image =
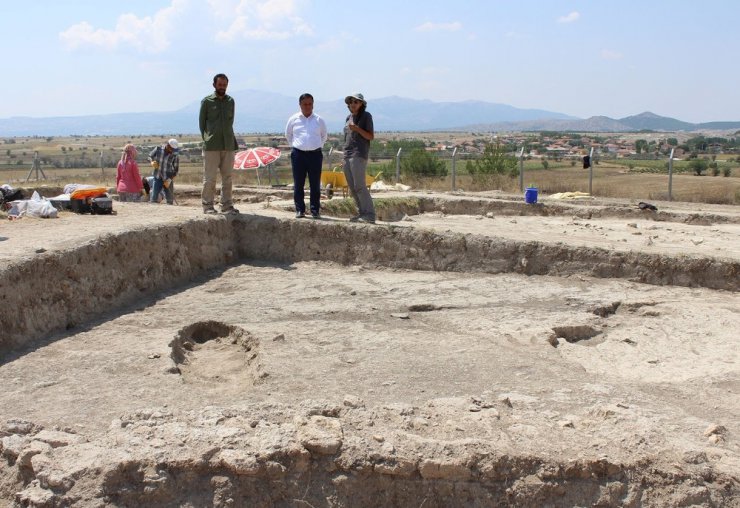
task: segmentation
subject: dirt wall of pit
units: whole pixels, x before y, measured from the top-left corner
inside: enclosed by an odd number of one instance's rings
[[[104,236],[77,248],[38,254],[26,261],[11,265],[0,272],[0,285],[6,289],[0,295],[0,356],[51,333],[73,328],[115,308],[139,301],[142,297],[188,282],[214,269],[243,260],[257,260],[286,263],[311,260],[332,261],[347,265],[385,266],[399,269],[496,273],[512,272],[533,275],[569,276],[579,274],[598,277],[617,278],[658,285],[675,285],[737,291],[740,287],[740,267],[737,261],[709,258],[675,257],[637,252],[623,252],[530,241],[520,242],[492,237],[434,232],[405,227],[349,225],[345,222],[284,220],[263,216],[243,215],[233,218],[206,218]]]
[[[528,275],[570,276],[578,274],[606,278],[622,278],[637,282],[659,285],[675,285],[737,291],[740,287],[740,263],[730,260],[684,256],[676,257],[631,251],[627,252],[532,241],[521,242],[493,237],[449,233],[445,234],[411,228],[397,227],[358,226],[350,227],[342,223],[284,221],[267,217],[255,217],[250,220],[240,220],[234,225],[241,230],[237,236],[239,243],[238,249],[242,257],[287,262],[320,260],[337,262],[347,265],[385,266],[399,269],[495,273],[513,272]]]
[[[740,224],[740,216],[733,214],[723,214],[704,211],[696,213],[673,210],[662,210],[658,211],[644,210],[635,205],[602,204],[590,201],[574,202],[547,201],[546,203],[528,204],[521,199],[477,199],[466,196],[422,197],[415,197],[401,198],[381,198],[375,200],[377,216],[384,221],[399,221],[406,215],[410,216],[432,212],[440,212],[451,215],[485,215],[490,213],[499,216],[570,216],[586,219],[613,218],[622,218],[630,220],[652,220],[658,222],[672,222],[696,225],[727,224]],[[332,204],[325,205],[331,209]]]
[[[176,225],[167,225],[107,235],[74,249],[46,252],[34,255],[29,260],[11,265],[0,272],[0,287],[5,288],[0,294],[0,355],[48,334],[73,328],[115,308],[136,302],[144,296],[184,283],[208,271],[234,262],[238,257],[235,247],[235,229],[226,220],[192,220]]]

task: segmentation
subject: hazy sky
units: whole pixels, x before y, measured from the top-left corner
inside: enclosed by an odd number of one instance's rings
[[[737,60],[740,43],[740,3],[736,0],[628,0],[616,1],[507,0],[370,0],[357,2],[326,0],[26,0],[0,0],[0,39],[3,55],[3,77],[0,81],[0,118],[15,116],[72,116],[85,114],[176,110],[212,92],[212,75],[222,71],[230,77],[230,91],[252,88],[294,96],[309,90],[318,100],[334,100],[359,90],[370,100],[393,95],[437,101],[481,100],[526,108],[542,109],[583,117],[602,115],[618,118],[648,111],[693,122],[740,119],[740,67]],[[249,104],[239,104],[239,114],[249,114]]]

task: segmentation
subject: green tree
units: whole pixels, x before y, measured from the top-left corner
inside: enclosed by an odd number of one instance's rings
[[[518,170],[515,157],[507,154],[504,147],[497,141],[495,144],[487,143],[481,158],[474,162],[472,175],[475,177],[479,176],[483,177],[491,175],[505,175],[513,177],[518,176]]]
[[[708,148],[708,140],[702,135],[700,135],[687,140],[686,144],[690,147],[691,151],[700,152],[705,152]]]
[[[688,165],[689,169],[694,172],[698,176],[702,176],[703,172],[708,168],[709,164],[706,159],[699,158],[695,158],[690,161]]]
[[[639,139],[635,141],[635,149],[637,154],[641,154],[643,150],[647,151],[648,147],[648,142],[643,139]]]
[[[425,150],[416,147],[407,157],[401,156],[401,172],[405,175],[413,177],[432,177],[443,178],[447,176],[448,171],[445,162],[439,159]]]
[[[475,172],[475,166],[472,160],[468,159],[465,164],[465,169],[468,174],[473,175]]]

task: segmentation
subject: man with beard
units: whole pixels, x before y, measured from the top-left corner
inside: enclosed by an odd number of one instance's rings
[[[214,202],[217,174],[221,174],[221,212],[227,214],[239,214],[238,210],[233,206],[232,195],[232,177],[234,157],[234,153],[238,146],[234,133],[233,126],[235,115],[235,102],[232,97],[226,94],[228,79],[226,75],[221,73],[214,76],[213,81],[214,93],[204,98],[201,102],[199,121],[200,129],[203,141],[203,160],[204,172],[202,196],[202,203],[204,214],[215,214]]]

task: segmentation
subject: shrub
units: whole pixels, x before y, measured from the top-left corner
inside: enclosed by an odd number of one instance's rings
[[[708,168],[709,164],[706,159],[697,158],[693,158],[689,163],[689,169],[694,172],[698,176],[702,176],[703,172]]]
[[[518,170],[515,156],[507,155],[501,143],[497,142],[496,144],[486,144],[484,151],[481,157],[468,166],[470,174],[475,177],[476,176],[496,175],[518,176]]]
[[[412,177],[434,177],[443,178],[447,176],[448,171],[445,162],[439,159],[425,150],[417,148],[411,151],[408,157],[401,157],[401,172],[405,175]]]

